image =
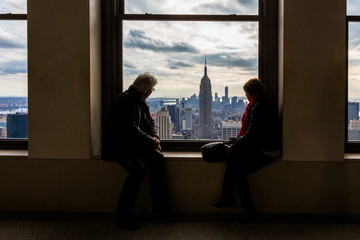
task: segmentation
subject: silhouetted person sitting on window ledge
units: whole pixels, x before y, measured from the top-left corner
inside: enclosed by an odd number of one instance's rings
[[[257,222],[258,215],[255,209],[249,186],[247,180],[247,175],[254,172],[271,163],[277,159],[276,153],[278,153],[278,140],[277,115],[268,102],[264,93],[264,87],[261,81],[257,77],[247,81],[243,88],[249,101],[248,105],[242,119],[242,125],[238,137],[230,140],[230,148],[226,156],[226,167],[222,190],[222,195],[219,201],[212,206],[219,208],[232,207],[234,203],[234,190],[236,185],[238,190],[242,207],[245,208],[245,212],[234,221],[243,224]]]
[[[102,156],[104,160],[118,162],[129,174],[126,179],[118,201],[115,218],[116,223],[126,229],[134,230],[139,227],[138,223],[134,218],[132,212],[142,183],[147,172],[149,172],[153,212],[166,218],[170,213],[168,206],[167,192],[165,184],[165,176],[164,157],[161,151],[161,147],[159,138],[156,134],[154,122],[150,114],[146,100],[155,89],[153,88],[157,83],[157,79],[148,73],[144,73],[139,75],[128,89],[117,97],[110,108],[107,124],[103,140]]]

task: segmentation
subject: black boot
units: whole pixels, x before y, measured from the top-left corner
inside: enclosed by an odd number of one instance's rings
[[[213,204],[213,207],[220,208],[234,207],[233,206],[234,204],[234,200],[233,196],[229,195],[223,195],[217,203]]]

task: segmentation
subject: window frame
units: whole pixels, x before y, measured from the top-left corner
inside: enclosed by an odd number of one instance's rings
[[[28,139],[0,139],[0,150],[5,150],[3,149],[12,150],[24,150],[28,149]],[[22,20],[27,22],[27,13],[22,14],[4,13],[0,13],[0,21],[17,20]]]
[[[348,138],[348,123],[347,125],[348,119],[348,101],[349,101],[348,97],[349,77],[349,24],[352,22],[356,22],[360,25],[360,15],[347,15],[346,18],[346,86],[345,117],[345,153],[359,153],[360,151],[360,140],[358,141],[349,141]]]
[[[102,116],[104,121],[106,118],[112,101],[123,91],[122,85],[123,72],[122,43],[123,21],[183,21],[236,22],[258,22],[259,26],[258,63],[258,77],[262,79],[268,96],[276,109],[278,108],[278,16],[279,0],[258,0],[258,15],[237,15],[233,14],[225,15],[182,14],[153,14],[149,13],[139,14],[129,14],[125,13],[124,4],[125,0],[114,0],[110,1],[102,1],[102,48],[103,52],[102,61],[103,65],[102,72],[103,83],[102,84],[102,94],[103,98],[102,105]],[[180,151],[199,150],[199,147],[210,140],[161,140],[163,149],[171,151],[173,150]],[[106,121],[103,122],[102,130],[104,131]]]

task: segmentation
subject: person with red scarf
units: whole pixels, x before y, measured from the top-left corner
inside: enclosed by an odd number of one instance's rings
[[[257,77],[249,80],[244,84],[243,88],[249,101],[248,105],[242,119],[242,125],[238,137],[230,140],[230,147],[226,155],[226,166],[222,190],[222,195],[219,201],[212,206],[219,208],[232,207],[234,204],[234,190],[237,186],[242,207],[246,209],[243,214],[236,219],[235,223],[245,224],[248,223],[256,223],[258,219],[258,214],[255,208],[247,180],[248,175],[275,161],[278,158],[272,154],[278,150],[278,140],[277,115],[269,103],[264,93],[264,87],[262,82]]]

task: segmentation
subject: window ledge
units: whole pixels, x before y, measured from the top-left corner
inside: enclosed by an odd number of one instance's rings
[[[360,153],[345,153],[344,158],[344,160],[349,161],[360,161]]]
[[[197,151],[165,151],[163,153],[168,160],[190,161],[196,161],[203,160],[202,157],[201,152]],[[12,159],[17,158],[21,159],[28,158],[28,150],[0,150],[0,159],[7,159],[11,158]],[[360,153],[345,153],[344,156],[344,160],[349,161],[360,161]]]
[[[7,159],[12,158],[10,159],[19,158],[23,159],[28,157],[28,150],[0,150],[0,159]]]
[[[194,160],[192,161],[197,161],[202,160],[202,157],[201,152],[197,151],[189,151],[183,152],[175,151],[171,151],[165,152],[167,151],[163,152],[163,153],[168,160],[174,160],[185,161],[183,160],[189,161]]]

